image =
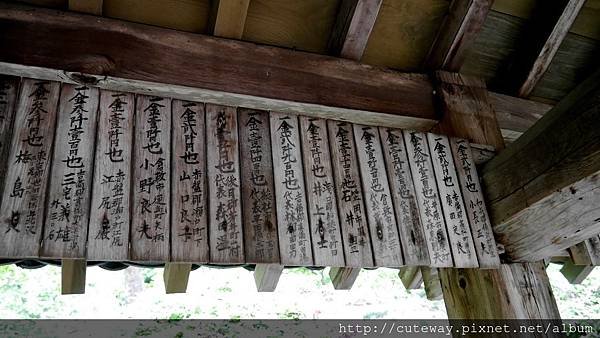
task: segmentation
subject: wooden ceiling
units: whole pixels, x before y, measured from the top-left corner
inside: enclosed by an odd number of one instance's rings
[[[527,52],[529,37],[545,33],[536,32],[537,27],[543,27],[545,22],[555,23],[547,13],[549,7],[564,7],[565,0],[495,0],[479,33],[466,53],[460,72],[484,78],[491,90],[514,95],[514,90],[510,85],[514,64],[519,62]],[[391,68],[405,72],[424,72],[427,56],[445,19],[449,14],[451,1],[446,0],[383,0],[361,59],[363,63]],[[330,36],[335,27],[342,0],[304,0],[300,1],[280,0],[220,0],[247,3],[247,10],[241,40],[323,54],[332,54],[329,44]],[[563,97],[597,67],[600,54],[600,0],[587,0],[580,11],[546,71],[528,96],[532,99],[551,103],[559,100]],[[104,0],[101,12],[103,16],[201,34],[213,34],[217,0]],[[96,0],[71,0],[71,8],[68,0],[21,0],[30,4],[67,10],[75,7],[74,3],[100,3]],[[223,37],[228,34],[215,34]]]

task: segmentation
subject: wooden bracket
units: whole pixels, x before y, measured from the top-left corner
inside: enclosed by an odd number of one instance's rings
[[[274,291],[278,283],[281,274],[283,270],[284,266],[279,264],[257,264],[255,268],[254,275],[257,291],[262,292],[270,292]]]
[[[165,291],[167,294],[178,293],[185,293],[187,289],[189,274],[190,273],[192,264],[190,263],[166,263],[165,266],[163,276],[165,287]]]
[[[86,259],[63,259],[61,262],[61,295],[76,294],[84,294],[85,292],[86,273],[87,263]]]
[[[333,285],[335,290],[350,290],[352,287],[362,268],[340,267],[331,267],[329,274]]]
[[[420,266],[406,266],[400,268],[398,275],[407,290],[415,289],[419,289],[423,283],[423,279]]]

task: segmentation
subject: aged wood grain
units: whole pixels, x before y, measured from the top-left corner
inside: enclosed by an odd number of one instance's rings
[[[406,290],[416,289],[420,288],[423,282],[423,278],[420,266],[407,266],[400,268],[398,275],[402,282]]]
[[[207,195],[205,113],[204,104],[179,100],[172,100],[172,154],[171,159],[172,167],[171,178],[172,182],[171,201],[171,262],[183,262],[206,263],[209,259],[209,248],[207,218]]]
[[[331,157],[329,149],[329,141],[326,120],[300,116],[300,130],[305,181],[307,194],[308,211],[314,260],[316,266],[344,267],[344,254],[340,228],[334,182],[332,172]]]
[[[431,301],[436,300],[441,300],[444,296],[440,279],[439,271],[436,267],[420,266],[424,287],[427,299]]]
[[[275,194],[270,129],[269,112],[238,108],[240,148],[241,182],[242,200],[244,204],[243,213],[244,239],[246,262],[251,263],[280,263],[280,258],[277,225],[277,210],[275,202]]]
[[[427,137],[435,175],[435,179],[437,183],[442,209],[444,216],[449,240],[455,267],[467,268],[478,267],[477,255],[475,249],[465,206],[460,188],[460,183],[454,163],[451,146],[448,137],[445,136],[428,133]]]
[[[69,85],[65,83],[62,87],[56,124],[50,181],[47,194],[46,213],[43,242],[41,257],[60,258],[85,258],[90,212],[92,185],[92,176],[94,169],[94,154],[96,135],[97,114],[99,106],[99,90],[93,87]]]
[[[370,127],[355,124],[353,126],[359,166],[362,179],[362,187],[364,192],[368,223],[374,251],[374,261],[376,266],[396,267],[404,265],[401,245],[389,185],[378,131],[377,127]]]
[[[591,264],[595,266],[600,266],[600,235],[596,235],[586,240],[586,246],[591,259]]]
[[[13,125],[14,121],[15,106],[17,98],[20,82],[20,78],[9,76],[0,76],[0,196],[2,196],[4,188],[4,182],[7,172],[6,172],[9,161],[8,159],[11,143],[11,138],[14,131]]]
[[[382,141],[384,155],[396,217],[406,265],[429,265],[430,261],[428,249],[425,238],[423,225],[420,218],[413,181],[402,131],[398,129],[393,129],[380,127],[380,133]]]
[[[242,207],[240,183],[240,172],[237,113],[235,108],[230,107],[207,104],[206,109],[207,153],[207,169],[209,201],[209,224],[210,262],[226,264],[244,263],[244,244],[242,224]]]
[[[101,90],[98,117],[95,157],[88,239],[87,258],[91,260],[121,261],[129,259],[129,247],[131,216],[131,201],[133,130],[135,107],[134,94]]]
[[[329,136],[334,179],[337,197],[338,213],[340,217],[346,267],[372,267],[374,263],[370,232],[369,231],[363,191],[361,183],[357,153],[354,138],[354,130],[350,123],[338,121],[328,120]]]
[[[60,87],[61,83],[29,79],[23,79],[16,110],[14,128],[8,160],[8,166],[0,211],[0,219],[3,236],[0,240],[0,256],[16,258],[21,257],[37,257],[39,253],[39,247],[43,232],[43,224],[46,190],[49,174],[51,153]]]
[[[135,261],[169,261],[170,228],[170,216],[171,210],[170,199],[171,189],[170,164],[171,146],[171,100],[167,98],[140,95],[136,96],[133,160],[132,204],[131,247],[130,258]]]
[[[216,0],[211,2],[211,17],[209,20],[209,34],[212,34],[216,36],[231,39],[240,39],[242,38],[250,0]]]
[[[332,30],[329,40],[329,50],[330,54],[339,55],[342,57],[358,61],[362,58],[363,53],[367,45],[368,40],[377,18],[381,6],[382,0],[342,0],[338,12],[335,24]]]
[[[273,160],[279,241],[281,260],[282,265],[291,265],[308,266],[313,265],[313,257],[308,217],[308,211],[305,192],[301,151],[299,125],[297,116],[282,113],[270,112],[270,120],[271,136],[273,152]]]
[[[435,178],[426,135],[419,132],[403,132],[408,155],[410,167],[412,175],[422,223],[425,231],[425,236],[426,240],[432,267],[452,267],[453,263],[447,231],[440,202],[440,197]]]

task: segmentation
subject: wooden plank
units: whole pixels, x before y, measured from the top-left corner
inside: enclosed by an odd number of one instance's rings
[[[423,225],[420,218],[416,197],[415,189],[408,159],[404,138],[401,130],[380,127],[384,155],[391,193],[397,220],[399,233],[402,245],[405,262],[408,265],[430,265],[430,260]]]
[[[426,60],[426,66],[430,69],[441,69],[458,72],[461,68],[471,44],[476,38],[484,23],[488,13],[494,1],[492,0],[453,0],[450,5],[449,12],[444,20],[432,45]]]
[[[130,258],[134,261],[169,261],[170,225],[170,219],[171,207],[170,203],[171,183],[170,171],[171,139],[171,100],[166,98],[138,95],[136,98],[134,144],[133,153],[133,171],[132,194],[133,212],[132,216]]]
[[[487,210],[479,178],[472,154],[471,147],[465,139],[451,138],[451,149],[459,179],[459,183],[466,209],[465,211],[470,224],[474,243],[480,268],[498,268],[500,261],[490,219]]]
[[[329,43],[329,50],[330,54],[337,55],[346,58],[359,61],[362,57],[381,6],[382,0],[342,0],[341,2],[336,21],[331,33]]]
[[[591,260],[591,264],[595,266],[600,266],[600,235],[598,235],[590,238],[591,239],[586,240],[586,244]]]
[[[94,169],[94,149],[96,137],[96,130],[97,114],[99,106],[99,92],[97,88],[64,84],[62,85],[60,103],[57,118],[49,186],[47,196],[43,243],[40,256],[52,258],[85,258],[87,242],[92,186],[92,176]]]
[[[3,196],[4,183],[7,173],[7,169],[9,162],[8,158],[9,156],[12,135],[14,131],[13,126],[14,122],[15,106],[17,99],[20,82],[19,78],[7,76],[0,76],[0,196]]]
[[[273,150],[273,163],[275,182],[275,194],[276,198],[279,245],[282,265],[309,266],[313,264],[313,257],[308,217],[308,210],[305,192],[305,182],[304,182],[298,118],[292,115],[270,112],[271,143]]]
[[[103,5],[103,0],[68,0],[68,10],[73,11],[84,13],[95,15],[102,15]]]
[[[244,244],[242,224],[242,207],[240,183],[240,172],[237,113],[236,108],[206,104],[207,156],[208,170],[207,168],[209,203],[209,224],[210,262],[225,264],[235,264],[244,262]]]
[[[241,179],[241,186],[242,200],[244,204],[243,213],[245,257],[247,263],[279,263],[280,261],[277,225],[277,211],[275,201],[275,191],[273,173],[273,167],[269,118],[268,112],[238,108],[240,147]]]
[[[423,283],[427,299],[431,301],[443,299],[442,285],[441,285],[439,272],[437,268],[433,267],[422,266],[420,267],[423,280]]]
[[[10,151],[8,159],[9,163],[6,173],[5,183],[0,210],[0,218],[4,234],[0,242],[0,256],[13,258],[26,257],[37,257],[39,253],[39,247],[43,232],[42,226],[44,214],[46,190],[49,174],[51,153],[60,87],[60,83],[28,79],[23,79],[18,99]]]
[[[339,290],[350,290],[357,278],[361,270],[360,268],[335,267],[332,267],[329,272],[329,275],[333,285],[334,289]]]
[[[86,277],[87,261],[83,259],[64,259],[61,263],[61,295],[78,294],[84,294],[85,292]]]
[[[423,276],[422,278],[421,268],[418,266],[407,266],[401,268],[398,274],[406,290],[416,289],[420,288],[423,282]]]
[[[578,265],[592,265],[591,258],[587,248],[586,241],[583,241],[567,249],[568,252],[573,264]]]
[[[518,91],[518,96],[527,98],[548,68],[553,58],[567,34],[586,0],[569,0],[548,37],[545,41],[536,58],[526,76],[525,80],[521,85]]]
[[[87,258],[91,260],[123,261],[129,259],[130,222],[132,169],[133,129],[135,107],[134,95],[126,93],[101,90],[98,118],[92,194],[88,239]]]
[[[316,266],[328,266],[339,267],[344,266],[344,254],[340,228],[332,170],[331,157],[329,149],[329,140],[327,130],[326,120],[300,116],[300,132],[302,148],[302,157],[307,195],[308,211],[314,261]]]
[[[0,24],[3,28],[0,43],[4,48],[0,61],[100,75],[163,83],[286,101],[289,106],[300,106],[309,111],[307,104],[355,110],[386,113],[411,123],[430,126],[435,117],[432,88],[426,76],[393,72],[359,64],[353,61],[238,41],[232,41],[104,18],[89,20],[89,16],[70,12],[66,13],[12,3],[1,3],[0,8]],[[235,71],[228,71],[228,76],[223,77],[223,71],[231,64],[236,64]],[[341,117],[340,110],[335,108],[328,118]],[[147,62],[147,55],[152,55],[152,63]],[[329,110],[321,107],[320,112]],[[54,42],[48,46],[48,39]],[[45,50],[41,57],[39,50]],[[183,69],[182,62],[188,66]]]
[[[446,136],[429,133],[427,135],[429,147],[433,165],[433,170],[439,193],[441,205],[445,220],[449,240],[455,267],[466,268],[471,268],[479,266],[475,247],[468,219],[466,207],[464,203],[459,180],[453,158],[452,151],[449,139]]]
[[[570,260],[567,260],[564,264],[560,271],[567,280],[572,284],[581,284],[593,270],[595,266],[587,265],[578,265],[574,263]]]
[[[450,245],[443,216],[443,212],[440,203],[440,198],[434,175],[433,166],[429,151],[426,135],[418,132],[403,132],[411,171],[420,213],[421,221],[424,227],[427,246],[432,267],[449,267],[453,266],[453,262],[450,249]]]
[[[204,104],[179,100],[172,100],[172,144],[171,149],[173,153],[171,159],[172,167],[171,178],[172,182],[171,201],[171,262],[183,262],[206,263],[209,259],[209,250],[207,216],[207,191],[205,115]]]
[[[283,265],[275,264],[257,264],[255,268],[254,277],[256,286],[258,292],[271,292],[275,290],[284,267]]]
[[[331,139],[330,144],[332,159],[333,173],[336,189],[338,212],[340,217],[345,259],[346,267],[372,267],[374,264],[370,233],[368,228],[363,191],[360,177],[359,166],[354,139],[354,134],[352,125],[346,122],[328,120],[329,135]]]
[[[550,110],[553,106],[549,104],[534,101],[491,92],[489,92],[488,98],[495,112],[498,124],[501,129],[502,135],[506,141],[513,142],[524,132],[536,123],[544,114]]]
[[[363,126],[355,124],[353,126],[359,166],[362,180],[369,231],[371,236],[374,254],[374,262],[376,266],[395,267],[402,266],[404,262],[402,255],[402,245],[400,241],[385,165],[378,129],[374,127]]]
[[[216,7],[212,10],[214,13],[214,18],[210,20],[212,25],[212,34],[216,36],[231,39],[240,39],[242,38],[250,0],[216,0],[211,2],[211,6]]]
[[[163,272],[163,278],[165,286],[165,294],[181,293],[186,293],[190,273],[192,265],[191,263],[172,263],[166,262]]]

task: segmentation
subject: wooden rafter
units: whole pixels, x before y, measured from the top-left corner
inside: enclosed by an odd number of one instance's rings
[[[244,28],[250,0],[213,0],[211,7],[211,17],[209,20],[210,33],[216,36],[231,39],[241,39],[244,32]]]
[[[103,0],[68,0],[68,6],[69,10],[89,14],[98,15],[102,15],[103,9]]]
[[[329,49],[331,54],[358,61],[361,59],[368,42],[369,37],[374,26],[381,6],[382,0],[342,0],[335,25],[330,36]]]

